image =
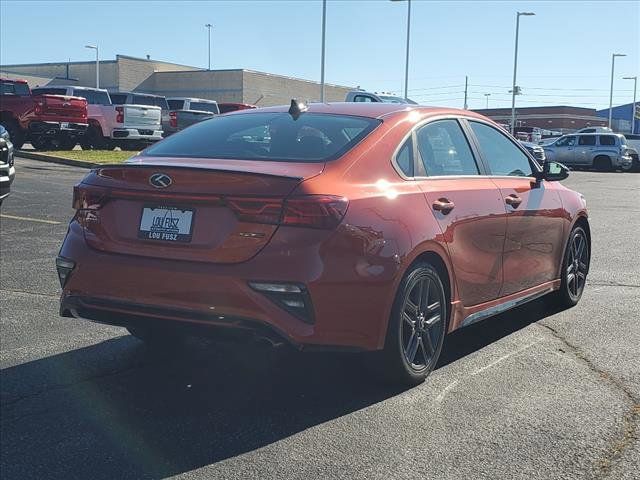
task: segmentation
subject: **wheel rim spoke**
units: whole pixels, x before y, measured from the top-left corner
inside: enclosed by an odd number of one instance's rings
[[[402,316],[405,323],[407,323],[411,328],[415,328],[415,320],[410,317],[406,312],[403,312]]]
[[[406,313],[409,313],[415,317],[418,315],[418,306],[415,304],[409,299],[407,299],[404,309]]]
[[[413,332],[409,340],[405,353],[408,360],[412,363],[414,362],[417,351],[419,345],[418,341],[419,339],[415,332]]]

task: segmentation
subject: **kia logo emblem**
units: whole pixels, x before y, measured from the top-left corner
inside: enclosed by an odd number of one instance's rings
[[[172,183],[171,177],[163,173],[156,173],[150,176],[149,181],[150,185],[156,188],[164,188],[169,187]]]

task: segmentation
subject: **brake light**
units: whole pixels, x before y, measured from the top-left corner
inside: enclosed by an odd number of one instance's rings
[[[246,222],[324,229],[332,229],[338,226],[346,213],[349,201],[343,197],[327,195],[304,195],[289,198],[285,200],[262,198],[241,198],[235,197],[226,199],[227,206],[232,209],[239,220]]]
[[[175,128],[177,128],[178,124],[177,119],[177,112],[171,112],[169,113],[170,121],[170,127]]]
[[[336,228],[343,219],[348,207],[348,199],[343,197],[327,195],[306,195],[291,198],[286,200],[281,224],[291,226],[297,226],[310,228],[329,229]]]
[[[82,184],[74,186],[73,199],[73,208],[78,211],[85,210],[96,210],[103,206],[107,201],[109,194],[109,190],[105,188]]]
[[[35,103],[35,114],[38,115],[42,114],[44,109],[45,100],[41,101],[39,101]]]
[[[124,107],[120,106],[116,106],[115,109],[117,114],[116,115],[116,123],[124,123]]]

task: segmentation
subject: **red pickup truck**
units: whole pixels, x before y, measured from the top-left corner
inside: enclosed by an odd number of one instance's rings
[[[84,98],[45,94],[33,96],[26,81],[0,78],[0,122],[10,134],[11,141],[17,150],[28,140],[36,149],[72,149],[86,130],[88,125],[87,116],[87,102]]]

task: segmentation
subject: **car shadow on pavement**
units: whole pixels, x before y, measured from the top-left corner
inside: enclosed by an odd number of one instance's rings
[[[206,345],[195,341],[183,352],[160,356],[152,353],[132,336],[121,336],[90,346],[4,369],[0,373],[2,479],[25,478],[64,478],[119,479],[163,478],[189,471],[267,446],[306,429],[348,414],[401,393],[402,389],[382,385],[363,373],[362,366],[349,354],[294,354],[266,348]],[[536,302],[450,335],[439,366],[447,365],[548,315],[550,311]]]

